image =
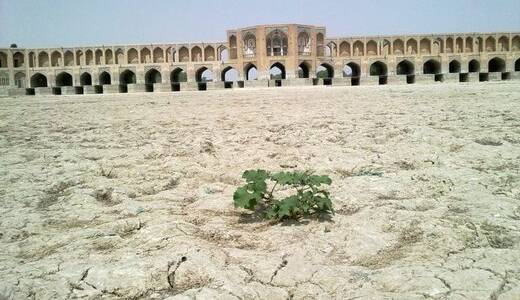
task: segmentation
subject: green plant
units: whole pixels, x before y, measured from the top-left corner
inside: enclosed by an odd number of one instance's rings
[[[327,191],[322,189],[322,185],[330,185],[332,181],[327,175],[320,176],[314,175],[308,171],[300,171],[272,173],[264,170],[246,170],[242,176],[247,183],[243,186],[238,188],[234,193],[233,198],[235,207],[243,208],[254,211],[259,210],[264,213],[267,218],[272,219],[280,220],[288,218],[296,219],[305,215],[309,215],[320,212],[329,213],[333,213],[332,202]],[[291,190],[297,193],[281,199],[275,197],[274,193],[282,191],[284,195]]]

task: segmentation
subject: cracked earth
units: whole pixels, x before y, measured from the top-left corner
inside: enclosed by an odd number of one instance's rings
[[[520,299],[520,83],[463,84],[336,88],[310,87],[161,94],[100,95],[6,98],[0,100],[0,214],[0,299],[136,299]],[[233,207],[232,194],[241,183],[242,171],[253,167],[271,170],[310,169],[319,174],[329,174],[334,182],[329,189],[337,212],[329,218],[320,216],[276,224],[266,222]]]

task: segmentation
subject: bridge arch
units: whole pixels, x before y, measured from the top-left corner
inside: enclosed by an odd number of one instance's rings
[[[135,84],[136,82],[136,76],[134,72],[130,70],[124,70],[120,75],[120,84],[124,85],[131,84]]]
[[[56,77],[56,86],[60,87],[65,86],[72,86],[73,84],[73,80],[72,75],[66,72],[60,72]]]
[[[42,87],[46,87],[48,86],[47,77],[44,75],[40,73],[36,73],[31,77],[30,82],[32,88]]]
[[[187,75],[185,71],[181,68],[175,68],[170,74],[170,82],[173,83],[186,82],[187,80]]]
[[[153,68],[152,68],[145,73],[145,84],[151,84],[158,83],[162,83],[162,78],[161,74],[157,69]]]
[[[234,68],[230,66],[227,66],[221,73],[221,81],[226,82],[230,82],[237,81],[239,76],[239,72]]]
[[[106,70],[99,75],[99,81],[100,85],[110,85],[111,83],[111,76]]]
[[[380,61],[375,61],[377,62],[372,63],[370,67],[370,76],[386,76],[388,72],[387,65],[384,63]]]
[[[282,63],[278,62],[277,62],[272,65],[271,66],[269,70],[270,78],[271,79],[286,79],[286,71],[285,67]]]
[[[396,74],[399,75],[413,75],[415,72],[415,68],[413,63],[407,60],[402,60],[396,67]]]
[[[432,74],[436,75],[441,73],[441,66],[440,62],[434,59],[430,59],[423,64],[423,74]]]
[[[213,79],[213,72],[208,68],[204,66],[202,67],[201,67],[196,71],[195,76],[196,82],[205,82],[212,81]]]
[[[505,62],[502,58],[496,57],[495,57],[488,61],[488,72],[505,72],[506,70],[506,66]]]
[[[322,63],[316,70],[316,77],[318,78],[329,79],[334,77],[334,69],[331,65],[326,63]]]
[[[308,63],[306,62],[301,62],[298,67],[298,78],[309,78],[310,76],[310,69],[311,69]]]
[[[468,71],[471,73],[475,73],[480,72],[480,62],[478,60],[474,59],[468,63]]]
[[[258,70],[256,66],[252,63],[248,63],[244,69],[245,79],[248,80],[257,80],[258,78]]]
[[[153,68],[152,68],[145,73],[145,87],[147,92],[153,92],[154,90],[154,86],[152,86],[156,83],[162,83],[162,78],[161,74],[157,69]]]
[[[461,71],[461,65],[459,61],[457,60],[452,60],[449,64],[449,73],[460,73]]]
[[[360,65],[354,62],[350,62],[346,64],[343,69],[343,77],[354,77],[354,78],[362,76],[361,75],[361,70]]]
[[[88,86],[92,85],[92,75],[87,72],[85,72],[80,75],[80,85],[83,86]]]

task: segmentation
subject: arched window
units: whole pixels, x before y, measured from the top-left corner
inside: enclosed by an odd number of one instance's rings
[[[53,51],[51,55],[51,66],[55,67],[57,66],[61,66],[62,64],[61,57],[61,53],[57,51]]]
[[[403,55],[404,53],[404,42],[402,40],[398,39],[396,39],[393,44],[393,53],[396,55]]]
[[[107,49],[105,52],[105,64],[109,65],[114,63],[114,59],[112,50],[111,49]]]
[[[431,54],[431,41],[428,39],[422,39],[420,42],[420,53],[423,54]]]
[[[349,43],[345,41],[343,41],[340,45],[340,56],[351,56],[351,48]]]
[[[15,52],[13,56],[13,67],[17,68],[25,66],[24,65],[24,57],[23,53],[19,52]]]
[[[189,52],[187,48],[183,46],[179,50],[179,61],[182,62],[189,62]]]
[[[49,55],[44,51],[43,51],[38,54],[38,66],[41,67],[49,67]]]
[[[299,33],[297,42],[298,44],[298,49],[299,55],[310,55],[311,53],[311,42],[310,37],[308,33],[304,31],[303,31]]]
[[[374,56],[378,55],[377,47],[378,48],[376,41],[370,40],[367,44],[367,55],[370,56]]]
[[[230,48],[229,59],[237,59],[237,39],[235,35],[231,35],[229,38],[229,46]]]
[[[130,64],[138,64],[139,62],[138,57],[138,53],[136,49],[134,48],[132,48],[128,50],[127,55],[127,59],[128,59],[127,63]]]
[[[74,64],[74,56],[72,52],[70,51],[66,51],[64,54],[64,62],[65,66],[73,66]]]
[[[357,41],[353,44],[354,56],[364,56],[364,45],[361,41]]]
[[[253,34],[248,32],[245,36],[244,39],[244,47],[243,52],[245,57],[247,58],[254,57],[256,54],[256,36]]]
[[[202,61],[202,51],[200,47],[196,46],[191,49],[191,61],[194,62],[198,62]]]
[[[267,37],[267,55],[270,56],[287,56],[288,42],[287,36],[283,31],[276,29],[269,33]]]
[[[204,60],[207,61],[214,61],[216,56],[215,55],[215,49],[211,46],[206,46],[204,49]]]
[[[151,55],[151,51],[147,48],[144,48],[140,50],[141,56],[141,63],[151,63],[152,61]]]

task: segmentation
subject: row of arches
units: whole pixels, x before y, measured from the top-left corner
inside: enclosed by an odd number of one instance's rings
[[[375,56],[398,55],[435,55],[443,53],[449,54],[454,53],[496,52],[520,51],[520,36],[518,35],[511,38],[507,36],[502,36],[497,39],[493,35],[486,38],[480,37],[472,37],[424,38],[420,39],[412,38],[405,40],[399,38],[391,40],[387,39],[377,40],[369,40],[366,42],[360,40],[354,41],[330,41],[324,46],[324,50],[320,51],[319,38],[318,41],[318,56]]]
[[[32,51],[26,55],[20,51],[13,53],[13,67],[17,68],[25,66],[27,60],[30,67],[50,67],[71,66],[94,65],[128,64],[151,63],[189,62],[212,61],[220,60],[225,61],[229,58],[227,47],[221,45],[216,48],[210,44],[204,47],[194,46],[189,49],[187,46],[182,46],[178,49],[170,47],[165,49],[161,47],[149,48],[145,47],[139,50],[135,48],[130,48],[124,51],[122,48],[116,49],[78,50],[74,51],[70,50],[63,51],[55,50],[51,52],[44,51],[40,51],[36,53]],[[0,68],[7,68],[7,54],[4,52],[0,52]]]
[[[369,65],[369,76],[388,76],[388,68],[387,64],[381,61],[376,61]],[[422,74],[441,74],[442,70],[441,63],[437,60],[431,59],[423,63],[422,70]],[[400,75],[414,75],[416,72],[414,64],[407,60],[403,60],[396,65],[395,74]],[[282,63],[278,62],[272,65],[269,70],[270,78],[274,80],[282,79],[286,79],[286,71],[285,67]],[[324,62],[316,68],[316,77],[326,79],[334,77],[335,73],[334,67]],[[350,62],[344,66],[342,73],[343,77],[361,77],[361,68],[358,63]],[[501,58],[496,57],[488,61],[488,72],[506,72],[506,62]],[[144,74],[145,84],[150,85],[163,82],[162,75],[157,69],[150,69]],[[236,81],[239,75],[239,71],[228,65],[220,74],[220,80],[225,82]],[[73,78],[71,74],[67,72],[62,72],[55,76],[55,85],[59,87],[66,86],[73,86]],[[212,81],[214,76],[211,70],[206,67],[201,67],[195,73],[195,81],[202,82]],[[183,68],[177,68],[170,72],[170,82],[174,83],[187,82],[187,74]],[[120,85],[134,84],[137,82],[135,73],[130,70],[125,70],[119,74],[119,81]],[[30,86],[34,88],[37,87],[48,87],[47,77],[40,73],[36,73],[30,79]],[[256,80],[258,77],[258,71],[255,65],[250,62],[244,69],[245,80]],[[310,78],[310,67],[307,62],[302,62],[298,68],[298,78]],[[98,81],[100,85],[107,85],[112,84],[112,76],[109,72],[103,71],[98,76]],[[93,84],[92,76],[89,72],[85,72],[80,75],[79,81],[81,86],[88,86]],[[481,72],[481,66],[479,61],[474,59],[468,62],[468,72],[473,73]],[[461,63],[457,60],[453,60],[448,64],[449,73],[461,73]],[[517,59],[514,66],[515,71],[520,71],[520,59]],[[21,79],[26,76],[20,72],[15,74],[15,78]]]

